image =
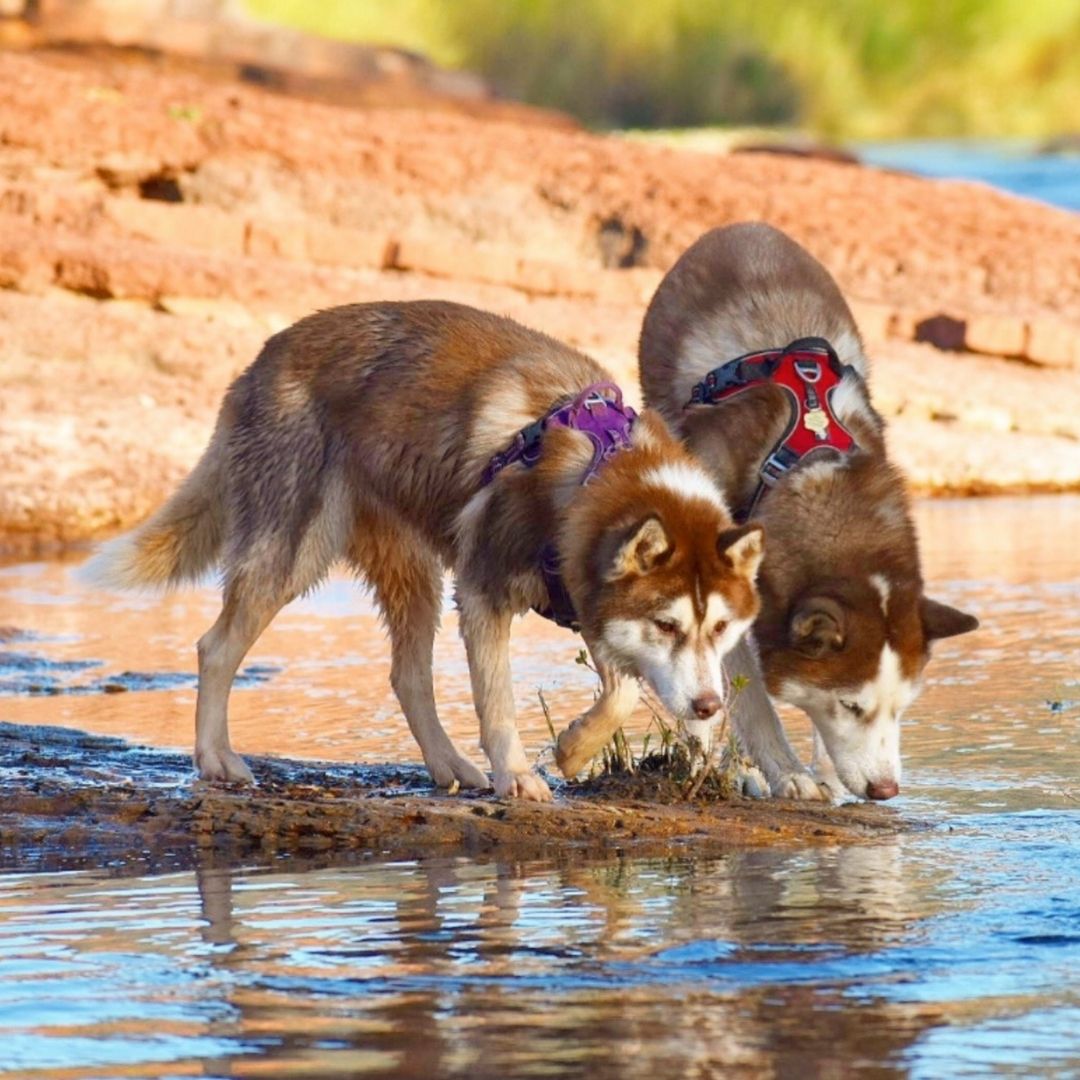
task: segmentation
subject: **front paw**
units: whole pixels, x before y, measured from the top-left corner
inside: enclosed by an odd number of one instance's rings
[[[231,749],[201,748],[195,747],[194,762],[201,779],[212,781],[250,784],[254,783],[253,775],[243,759]]]
[[[829,803],[833,802],[832,793],[828,786],[819,783],[807,772],[801,770],[783,773],[775,777],[770,785],[772,796],[779,798],[808,801],[818,801]]]
[[[495,771],[494,793],[501,798],[517,798],[529,801],[546,802],[552,801],[553,796],[547,784],[541,777],[530,771],[510,772]]]
[[[440,787],[452,787],[455,781],[463,788],[487,789],[490,785],[486,774],[461,753],[442,758],[427,760],[426,765],[436,785]]]
[[[567,779],[573,779],[589,764],[610,740],[617,728],[611,728],[610,723],[602,723],[594,716],[587,713],[576,720],[558,735],[554,751],[555,760],[560,770]]]
[[[827,793],[831,802],[838,803],[851,797],[847,789],[835,774],[815,774],[815,778],[820,788]]]

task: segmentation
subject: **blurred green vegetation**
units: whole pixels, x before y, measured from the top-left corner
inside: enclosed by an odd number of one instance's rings
[[[414,49],[445,65],[483,73],[505,96],[565,110],[598,127],[690,126],[720,124],[799,126],[825,136],[853,138],[980,135],[1040,136],[1080,129],[1080,0],[320,0],[245,0],[256,16],[326,35]]]

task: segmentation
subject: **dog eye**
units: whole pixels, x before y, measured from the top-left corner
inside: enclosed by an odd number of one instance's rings
[[[660,631],[666,635],[674,636],[679,633],[679,625],[675,621],[668,619],[658,618],[653,620],[654,624]]]
[[[859,705],[857,703],[840,700],[839,704],[857,718],[861,718],[864,714],[864,709]]]
[[[713,630],[714,636],[719,636],[723,634],[728,627],[729,623],[722,620],[717,622]]]

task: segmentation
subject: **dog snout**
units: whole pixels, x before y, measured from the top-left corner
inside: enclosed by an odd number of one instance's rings
[[[899,786],[896,780],[891,780],[869,782],[866,787],[866,796],[872,800],[887,800],[892,798],[899,794]]]
[[[722,705],[722,701],[720,697],[717,693],[711,691],[693,699],[692,704],[693,711],[698,718],[703,719],[707,719],[715,715]]]

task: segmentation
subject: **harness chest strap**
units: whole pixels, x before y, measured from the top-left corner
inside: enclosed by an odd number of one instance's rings
[[[543,416],[518,432],[506,448],[492,457],[481,476],[481,487],[487,486],[507,466],[519,462],[526,468],[532,468],[541,458],[544,433],[552,427],[572,428],[588,436],[593,446],[593,457],[581,480],[582,485],[588,484],[605,462],[621,450],[631,446],[631,432],[637,417],[636,410],[623,404],[620,387],[608,381],[590,385],[569,401],[558,402]],[[533,607],[538,613],[562,626],[577,631],[580,627],[573,605],[560,572],[559,557],[554,543],[548,542],[540,553],[539,567],[550,601],[546,608]]]
[[[841,363],[829,342],[821,338],[806,338],[795,341],[784,348],[749,354],[721,365],[694,386],[687,407],[718,404],[767,381],[784,389],[790,408],[789,420],[783,434],[766,455],[759,469],[759,482],[749,504],[738,516],[742,522],[751,517],[765,493],[800,461],[822,451],[845,455],[858,450],[856,440],[837,417],[832,406],[832,396],[844,378],[860,378],[855,368]]]

